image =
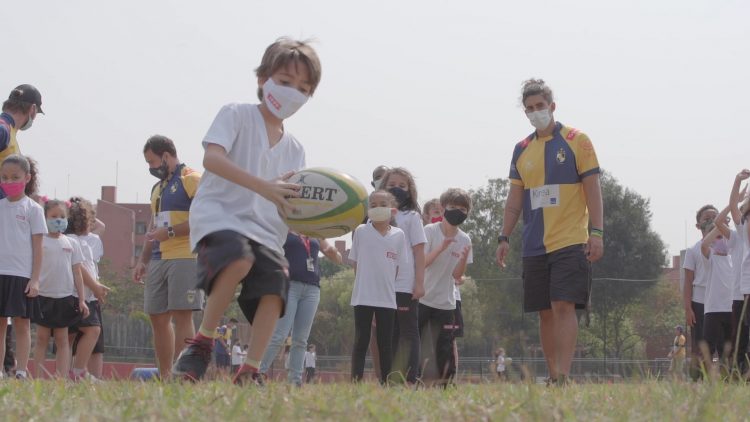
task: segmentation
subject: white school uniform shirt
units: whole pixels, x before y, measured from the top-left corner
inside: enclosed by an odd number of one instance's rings
[[[396,292],[409,293],[413,293],[415,281],[415,266],[414,253],[412,248],[417,245],[426,243],[426,239],[421,218],[421,216],[415,211],[399,211],[396,216],[396,225],[405,233],[406,249],[407,258],[410,264],[399,268],[398,275],[396,281]]]
[[[99,236],[93,233],[89,233],[83,236],[79,236],[79,241],[84,242],[89,245],[92,251],[95,264],[98,264],[103,256],[104,253],[103,244]],[[97,270],[97,280],[98,278],[98,268]]]
[[[89,273],[94,280],[98,279],[96,264],[93,251],[89,244],[85,241],[83,236],[79,236],[72,234],[66,236],[77,241],[81,250],[83,260],[82,265],[83,269]],[[89,302],[97,299],[88,287],[84,286],[85,297],[85,301]],[[74,291],[74,296],[78,297],[77,291]]]
[[[750,294],[750,238],[748,234],[748,229],[747,220],[737,227],[739,235],[738,237],[743,240],[744,248],[743,259],[741,265],[741,269],[740,290],[742,294]]]
[[[420,303],[433,308],[447,310],[456,309],[455,280],[453,276],[453,271],[459,261],[464,248],[471,245],[471,238],[459,228],[453,243],[444,251],[425,269],[425,295],[420,299]],[[445,237],[442,231],[441,222],[437,222],[424,227],[427,240],[425,247],[425,255],[441,246]],[[473,263],[473,251],[470,250],[467,260],[467,264]]]
[[[10,202],[7,197],[0,200],[0,275],[7,275],[27,278],[31,277],[33,261],[32,240],[32,234],[47,234],[47,228],[43,208],[34,201],[26,196],[16,202]]]
[[[231,357],[231,364],[234,365],[242,365],[243,361],[243,352],[239,344],[235,344],[232,348]]]
[[[697,303],[704,304],[705,302],[705,295],[708,276],[705,260],[702,254],[701,249],[702,239],[690,248],[686,250],[685,261],[683,265],[683,269],[691,270],[694,274],[692,297],[691,300]]]
[[[704,314],[710,313],[727,312],[732,312],[733,284],[733,280],[732,259],[730,255],[725,256],[715,255],[711,249],[708,259],[704,256],[703,260],[708,272],[708,282],[706,287],[706,291],[704,309]]]
[[[43,243],[43,257],[40,275],[40,280],[39,295],[51,298],[61,298],[76,295],[74,280],[72,269],[73,265],[83,263],[83,258],[80,246],[77,240],[64,235],[56,239],[49,236],[44,236]]]
[[[455,301],[461,301],[461,297],[459,285],[455,284],[455,278],[454,280],[454,297]]]
[[[314,352],[306,351],[304,357],[304,367],[307,368],[315,368],[316,366],[316,353]]]
[[[354,233],[352,245],[348,258],[356,262],[356,274],[351,299],[351,306],[363,305],[377,307],[396,309],[395,284],[397,273],[400,267],[408,265],[405,236],[403,231],[396,227],[390,227],[387,233],[383,235],[374,228],[371,222],[358,226]]]
[[[283,247],[288,230],[275,205],[255,192],[220,177],[207,170],[203,175],[195,197],[192,201],[189,215],[191,248],[194,250],[198,242],[207,235],[222,230],[232,230],[272,249],[283,255]],[[267,180],[275,179],[290,171],[297,171],[305,167],[305,154],[302,146],[289,132],[284,132],[280,141],[271,148],[263,118],[256,104],[235,104],[224,105],[214,120],[203,140],[203,148],[213,143],[222,146],[233,163],[254,176]]]
[[[732,259],[733,279],[733,300],[743,300],[744,298],[741,292],[741,287],[742,263],[744,256],[744,241],[740,233],[742,230],[738,224],[736,231],[730,229],[730,235],[728,241],[728,245],[729,253]]]

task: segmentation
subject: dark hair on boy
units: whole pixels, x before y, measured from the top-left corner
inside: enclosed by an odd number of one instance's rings
[[[81,197],[71,197],[69,201],[71,205],[68,214],[68,226],[65,232],[67,234],[83,235],[88,232],[93,218],[93,206],[91,202]]]
[[[452,188],[445,191],[440,197],[440,204],[445,208],[449,205],[457,206],[466,208],[468,213],[471,209],[471,198],[469,194],[465,190],[458,188]]]
[[[714,206],[710,204],[707,204],[702,207],[697,211],[696,216],[696,223],[699,224],[701,223],[701,217],[704,212],[708,210],[712,210],[717,212],[718,214],[718,209]]]
[[[20,154],[11,154],[3,160],[2,165],[9,164],[14,164],[20,167],[22,171],[30,176],[30,180],[26,185],[24,191],[25,195],[30,197],[36,194],[38,190],[38,177],[37,162],[30,157],[24,156]]]
[[[145,153],[150,150],[153,153],[158,156],[162,156],[166,152],[175,157],[177,156],[176,149],[173,141],[169,138],[165,136],[161,135],[152,135],[147,141],[144,146],[143,152]]]
[[[407,179],[408,185],[409,198],[406,201],[399,209],[403,211],[410,210],[419,213],[421,212],[420,207],[417,201],[418,195],[415,181],[413,175],[406,169],[402,167],[397,167],[387,170],[384,174],[381,180],[381,187],[387,190],[387,185],[389,178],[393,175],[399,175]]]
[[[282,37],[277,39],[274,43],[267,47],[261,61],[261,63],[255,70],[257,78],[269,78],[280,69],[284,69],[292,63],[296,66],[300,63],[306,66],[309,74],[310,92],[310,96],[313,95],[320,81],[322,72],[320,62],[317,54],[311,46],[309,40],[302,41],[296,40],[286,37]],[[262,88],[258,87],[257,93],[259,100],[263,101],[263,95]]]
[[[551,88],[547,85],[543,79],[538,79],[532,78],[523,82],[522,87],[522,93],[521,104],[525,107],[525,102],[528,97],[535,95],[542,95],[545,100],[550,104],[554,101],[554,97]]]

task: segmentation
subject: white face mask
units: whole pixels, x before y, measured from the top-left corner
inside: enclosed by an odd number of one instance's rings
[[[552,119],[552,115],[549,109],[542,110],[531,112],[527,112],[526,114],[529,119],[531,124],[538,130],[546,129],[549,125]]]
[[[264,102],[269,111],[279,119],[283,120],[291,116],[301,108],[307,101],[310,98],[296,89],[291,87],[277,85],[271,77],[264,84],[262,89],[263,93]]]
[[[377,207],[368,209],[368,216],[371,221],[376,222],[381,222],[390,221],[392,214],[392,208],[388,207]]]
[[[32,127],[33,121],[34,119],[31,117],[29,117],[28,121],[18,130],[23,131],[27,130]]]

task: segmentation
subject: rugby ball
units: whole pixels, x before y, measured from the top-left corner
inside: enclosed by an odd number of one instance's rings
[[[356,228],[365,218],[367,210],[367,192],[364,186],[352,176],[336,170],[325,168],[307,168],[296,173],[287,181],[300,185],[299,197],[288,199],[295,209],[284,221],[291,230],[304,235],[315,238],[330,238],[344,235]]]

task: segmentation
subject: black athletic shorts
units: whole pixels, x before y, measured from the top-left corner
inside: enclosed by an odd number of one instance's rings
[[[585,309],[589,298],[591,286],[591,267],[584,251],[584,245],[572,245],[544,255],[523,258],[524,312],[534,312],[551,309],[551,301],[561,301],[574,302],[576,309]]]
[[[231,230],[223,230],[206,235],[199,241],[197,246],[198,288],[202,289],[209,295],[216,276],[226,267],[237,260],[249,258],[253,263],[251,270],[242,281],[242,288],[237,301],[248,322],[252,323],[260,298],[267,295],[273,295],[280,296],[282,300],[281,318],[284,314],[289,286],[288,263],[283,255],[270,248]]]
[[[39,304],[40,314],[39,316],[32,317],[32,322],[40,326],[48,328],[66,328],[78,323],[82,319],[82,314],[79,305],[79,299],[73,295],[61,298],[53,298],[42,296],[37,296],[37,300]]]
[[[81,321],[73,326],[69,327],[69,334],[76,334],[72,348],[74,356],[76,353],[78,343],[83,334],[78,328],[83,327],[100,326],[100,332],[92,354],[100,353],[104,353],[103,328],[101,309],[98,300],[94,300],[87,303],[90,313],[89,317],[81,320]]]
[[[464,325],[461,307],[461,301],[456,299],[456,307],[454,311],[454,337],[464,337],[464,331],[463,327]]]

